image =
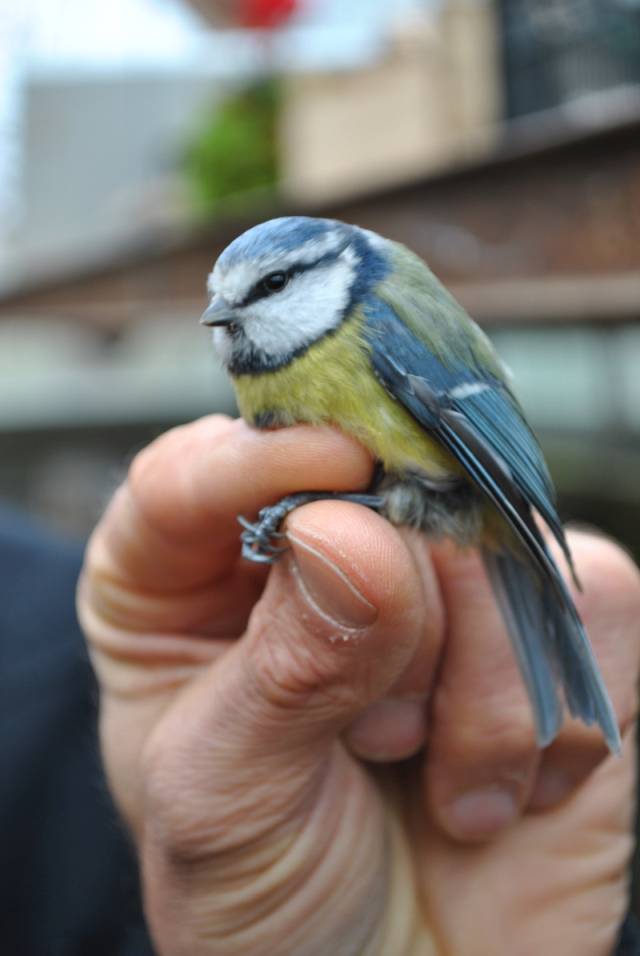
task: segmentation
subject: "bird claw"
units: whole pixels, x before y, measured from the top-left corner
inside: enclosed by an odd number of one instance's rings
[[[243,536],[241,553],[243,558],[254,563],[267,564],[274,564],[280,556],[288,548],[268,548],[260,545],[256,542],[248,541]]]
[[[275,513],[269,508],[263,508],[259,513],[259,521],[252,523],[242,516],[238,516],[238,521],[244,530],[241,535],[242,551],[242,557],[255,563],[271,564],[276,562],[281,555],[289,548],[277,546],[274,542],[286,538],[285,534],[276,530],[276,522],[281,520],[279,513]]]

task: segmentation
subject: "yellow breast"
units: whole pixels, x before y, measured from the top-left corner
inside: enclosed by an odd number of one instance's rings
[[[276,413],[279,424],[309,423],[314,424],[334,424],[358,438],[383,464],[387,471],[419,470],[435,478],[460,473],[461,468],[448,452],[419,425],[400,403],[392,399],[372,373],[368,346],[361,333],[363,319],[356,317],[346,322],[335,332],[309,348],[306,353],[281,369],[256,375],[239,375],[234,380],[240,411],[247,422],[254,423],[270,413]]]

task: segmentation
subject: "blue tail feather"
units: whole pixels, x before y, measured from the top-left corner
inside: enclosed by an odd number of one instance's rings
[[[601,728],[610,749],[616,753],[620,751],[621,743],[617,722],[605,687],[583,626],[568,592],[565,603],[560,604],[554,591],[538,570],[507,551],[497,553],[486,548],[482,550],[484,563],[507,627],[533,708],[539,745],[546,746],[557,736],[563,721],[561,689],[571,714],[589,724],[597,723]]]

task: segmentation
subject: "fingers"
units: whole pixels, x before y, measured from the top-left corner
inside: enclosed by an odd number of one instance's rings
[[[372,464],[362,447],[336,430],[303,426],[268,432],[253,430],[240,420],[232,421],[222,416],[212,416],[168,432],[138,455],[132,466],[127,482],[117,493],[100,526],[98,540],[91,543],[98,560],[108,560],[108,573],[124,575],[137,586],[175,593],[229,571],[239,552],[238,514],[254,515],[262,506],[292,492],[309,489],[350,490],[367,486]]]
[[[431,811],[446,832],[461,840],[489,840],[525,811],[546,810],[566,799],[607,755],[601,732],[569,720],[552,746],[541,752],[537,748],[530,706],[511,651],[507,635],[479,561],[473,554],[458,554],[448,545],[434,550],[446,607],[447,634],[433,710],[425,775],[426,798]],[[630,559],[612,542],[582,534],[571,536],[571,546],[585,592],[575,597],[623,730],[634,720],[636,712],[636,688],[640,656],[640,589],[638,573]]]
[[[445,544],[434,552],[446,608],[447,630],[444,654],[432,707],[432,726],[425,775],[427,799],[437,820],[453,836],[464,840],[487,839],[513,821],[525,806],[534,780],[539,757],[529,704],[506,631],[478,555],[474,552],[461,552]]]

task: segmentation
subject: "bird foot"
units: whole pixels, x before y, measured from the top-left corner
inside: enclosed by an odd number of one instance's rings
[[[258,519],[254,524],[240,515],[237,520],[244,530],[241,532],[242,557],[255,563],[274,564],[289,546],[277,544],[287,536],[278,530],[280,526],[289,513],[299,506],[318,500],[341,500],[363,505],[374,510],[379,510],[383,502],[379,496],[370,494],[347,493],[342,494],[323,492],[307,492],[287,496],[275,504],[262,508],[258,514]]]

